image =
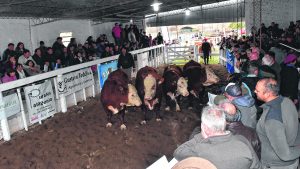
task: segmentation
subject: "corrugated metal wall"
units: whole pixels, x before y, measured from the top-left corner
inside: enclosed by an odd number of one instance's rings
[[[190,8],[192,11],[190,16],[185,15],[184,9],[165,13],[160,13],[155,17],[147,18],[145,22],[146,22],[147,27],[163,26],[178,25],[196,24],[207,23],[235,22],[241,21],[241,17],[243,20],[245,16],[245,8],[244,0],[233,0],[231,1],[227,1],[214,4],[206,5],[200,7],[196,7]]]

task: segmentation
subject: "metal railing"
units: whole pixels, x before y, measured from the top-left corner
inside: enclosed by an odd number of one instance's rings
[[[100,59],[76,65],[63,68],[29,77],[6,83],[0,84],[0,101],[3,101],[3,93],[12,89],[17,89],[17,91],[20,101],[22,101],[20,93],[20,88],[36,83],[40,81],[54,78],[54,81],[61,79],[63,75],[81,69],[90,67],[94,65],[100,65],[100,64],[116,60],[118,59],[118,55],[117,55],[106,58]],[[141,49],[130,52],[136,59],[136,63],[140,63],[140,54],[147,53],[148,59],[147,65],[150,66],[156,67],[165,62],[165,45],[160,45]],[[4,141],[7,141],[11,139],[8,122],[5,111],[0,111],[0,115],[2,132]],[[66,96],[62,95],[59,95],[59,102],[60,102],[62,112],[67,112]],[[22,119],[25,120],[24,108],[21,103],[21,111]],[[58,87],[55,82],[54,84],[56,89]],[[93,90],[93,97],[95,94],[95,90]],[[25,124],[24,128],[27,130],[27,126]],[[137,64],[138,68],[136,71],[140,68]],[[93,89],[96,87],[92,85]],[[58,97],[57,93],[56,96]]]

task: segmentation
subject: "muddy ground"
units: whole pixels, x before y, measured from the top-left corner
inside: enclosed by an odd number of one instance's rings
[[[169,160],[173,159],[172,155],[177,146],[186,141],[194,127],[198,125],[200,121],[199,116],[201,110],[187,110],[184,106],[182,112],[164,112],[164,104],[161,109],[164,113],[164,118],[162,122],[157,122],[153,119],[145,125],[139,125],[144,115],[139,108],[131,108],[126,115],[127,130],[123,131],[119,129],[119,121],[117,117],[114,118],[114,123],[112,128],[106,128],[106,115],[102,108],[99,100],[99,96],[97,96],[68,109],[68,113],[58,113],[52,118],[45,120],[42,125],[36,125],[31,127],[28,132],[22,131],[13,135],[11,141],[1,143],[0,148],[0,169],[99,169],[142,169],[147,167],[159,158],[165,154]],[[220,65],[209,65],[223,81],[227,76],[225,68]],[[218,89],[220,85],[214,85],[208,89],[209,91]]]

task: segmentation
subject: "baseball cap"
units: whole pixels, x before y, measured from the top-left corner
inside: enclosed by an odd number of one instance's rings
[[[240,86],[238,84],[234,83],[229,83],[224,89],[223,91],[227,93],[229,95],[235,97],[241,96],[242,94],[242,90]]]

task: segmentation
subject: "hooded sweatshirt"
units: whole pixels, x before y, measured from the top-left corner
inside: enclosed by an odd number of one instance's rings
[[[252,128],[256,128],[257,118],[257,109],[255,105],[255,101],[252,97],[248,95],[243,95],[245,96],[242,96],[235,98],[232,102],[240,111],[242,115],[241,120],[244,125]]]

